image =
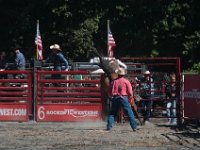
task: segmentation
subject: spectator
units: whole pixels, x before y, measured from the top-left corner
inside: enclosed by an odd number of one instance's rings
[[[114,118],[115,118],[120,107],[121,105],[125,112],[126,113],[127,113],[129,121],[130,121],[131,129],[132,127],[133,131],[136,131],[137,127],[137,123],[135,119],[134,114],[129,103],[129,100],[127,99],[132,99],[133,97],[133,93],[131,83],[123,76],[127,73],[126,72],[124,69],[120,68],[118,71],[118,78],[112,81],[111,84],[111,89],[110,93],[112,98],[111,99],[112,103],[111,110],[108,116],[107,126],[107,130],[111,130],[113,122],[114,122]]]
[[[56,71],[66,70],[67,72],[68,68],[68,62],[67,60],[62,53],[62,51],[59,45],[57,44],[53,44],[55,45],[51,45],[50,48],[52,51],[52,53],[47,59],[42,62],[47,63],[53,63],[53,70]],[[52,79],[61,79],[61,74],[53,74],[52,77]],[[55,85],[59,85],[61,84],[57,84]]]
[[[165,88],[166,98],[168,99],[166,109],[167,110],[168,124],[175,124],[177,123],[176,116],[176,76],[175,74],[171,74],[170,77],[170,83],[167,84]]]
[[[62,51],[59,45],[57,44],[53,44],[55,45],[51,45],[50,48],[52,50],[52,54],[45,60],[44,59],[45,64],[46,62],[50,62],[53,63],[54,69],[54,71],[68,70],[68,62],[66,58],[64,56],[61,51]],[[64,65],[64,67],[61,66]]]
[[[24,55],[20,50],[21,49],[18,45],[18,47],[14,49],[15,55],[15,57],[14,64],[7,68],[10,68],[14,70],[25,70],[26,61]],[[14,78],[24,78],[24,74],[17,74],[19,75],[14,75]]]
[[[131,82],[133,90],[133,96],[136,103],[139,103],[142,98],[140,96],[138,92],[139,84],[140,82],[136,76],[135,78],[133,78],[132,82]]]
[[[144,124],[146,124],[150,122],[150,118],[151,112],[153,101],[151,99],[152,89],[151,91],[152,87],[151,88],[152,84],[152,79],[150,73],[150,71],[148,70],[144,72],[144,76],[140,84],[140,91],[141,89],[140,95],[144,100],[142,101],[142,105],[143,119]]]
[[[21,53],[19,48],[15,49],[16,56],[15,59],[15,64],[17,69],[20,70],[25,70],[26,65],[26,61],[24,56],[25,55]]]

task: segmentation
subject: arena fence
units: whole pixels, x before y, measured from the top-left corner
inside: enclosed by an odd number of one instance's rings
[[[102,104],[100,90],[100,80],[98,76],[93,76],[87,71],[41,71],[37,70],[37,85],[36,108],[36,120],[39,121],[96,121],[102,119]]]
[[[143,73],[147,70],[149,70],[151,79],[150,83],[149,83],[151,87],[149,92],[151,95],[147,98],[143,98],[139,101],[136,102],[136,103],[138,107],[138,111],[141,118],[143,118],[144,109],[149,109],[151,114],[150,115],[151,118],[163,118],[164,123],[165,121],[166,123],[169,118],[176,118],[178,123],[181,123],[181,119],[183,114],[183,104],[182,99],[180,94],[181,84],[182,86],[180,75],[180,58],[172,57],[159,57],[155,58],[133,57],[122,57],[121,61],[126,63],[128,67],[128,74],[127,76],[131,82],[132,81],[137,77],[137,83],[138,85],[135,91],[136,96],[137,95],[141,95],[141,93],[145,91],[141,89],[140,85],[144,83],[143,78]],[[167,97],[166,93],[165,91],[167,82],[164,78],[164,76],[174,73],[176,77],[176,81],[170,81],[170,84],[174,82],[176,87],[175,86],[176,92],[175,97],[170,97],[172,98]],[[119,114],[118,120],[119,122],[123,122],[126,117],[122,111]],[[170,102],[174,102],[175,100],[176,105],[168,110],[167,105]],[[150,101],[151,105],[150,106],[145,108],[143,107],[142,106],[145,101]],[[168,112],[171,111],[175,112],[175,116],[167,116],[167,112]]]
[[[0,121],[27,121],[31,119],[41,122],[48,121],[94,121],[101,120],[104,115],[106,116],[105,112],[108,114],[111,103],[107,98],[102,91],[100,79],[101,74],[92,74],[86,69],[71,71],[47,71],[40,68],[34,67],[28,71],[15,71],[17,70],[0,71]],[[142,83],[143,72],[149,70],[153,79],[150,83],[154,85],[150,92],[151,93],[151,97],[147,99],[142,98],[141,101],[137,102],[139,115],[142,119],[143,112],[142,101],[153,101],[152,107],[146,109],[151,109],[151,118],[162,118],[166,120],[170,117],[166,115],[166,104],[171,101],[176,101],[176,107],[172,108],[172,110],[176,110],[175,118],[177,118],[178,123],[181,123],[189,118],[199,119],[198,104],[199,106],[199,85],[198,87],[199,77],[189,77],[185,75],[183,83],[180,74],[180,58],[138,58],[131,57],[129,58],[125,57],[120,59],[128,65],[128,74],[127,76],[131,82],[136,76],[138,79],[138,84]],[[176,81],[176,98],[167,98],[165,92],[166,82],[163,78],[165,74],[175,73],[177,79]],[[118,122],[123,122],[126,117],[122,111],[119,111]],[[139,85],[135,92],[139,95],[142,91]],[[192,106],[195,110],[190,107],[190,102],[195,102]],[[189,97],[191,93],[196,96],[193,98]],[[88,67],[84,63],[84,67]]]
[[[3,70],[5,71],[0,71],[0,77],[1,75],[0,82],[0,120],[3,121],[28,121],[30,116],[31,118],[32,116],[32,89],[32,72],[28,71],[7,71]]]

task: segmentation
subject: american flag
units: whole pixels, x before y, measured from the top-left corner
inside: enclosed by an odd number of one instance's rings
[[[43,48],[42,41],[39,29],[39,19],[37,22],[37,28],[35,40],[36,48],[36,59],[39,60],[43,60],[43,53],[42,55]]]
[[[107,37],[108,35],[107,40],[107,47],[108,57],[113,57],[113,50],[116,46],[115,41],[112,34],[110,29],[109,22],[108,23],[108,33]]]

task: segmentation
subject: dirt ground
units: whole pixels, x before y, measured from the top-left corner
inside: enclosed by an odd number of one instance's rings
[[[19,123],[15,122],[0,122],[0,150],[13,150],[11,149],[20,150],[67,150],[69,149],[78,150],[82,149],[87,150],[140,150],[148,149],[157,150],[181,149],[183,150],[196,149],[200,149],[200,127],[196,125],[187,125],[181,127],[173,126],[168,125],[160,123],[156,123],[140,126],[138,131],[134,132],[131,129],[128,123],[115,123],[113,128],[110,132],[105,130],[106,122],[86,122],[72,123],[74,122],[66,123],[37,123],[33,121],[28,122]]]

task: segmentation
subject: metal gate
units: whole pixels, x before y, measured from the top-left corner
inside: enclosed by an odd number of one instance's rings
[[[1,75],[0,84],[0,120],[3,121],[28,121],[29,117],[33,117],[32,114],[32,101],[32,72],[28,71],[0,71],[0,77]]]
[[[168,111],[166,107],[167,103],[174,101],[176,103],[176,107],[171,107],[172,110],[177,112],[176,113],[174,117],[177,118],[177,122],[180,123],[183,115],[183,105],[182,100],[180,94],[181,87],[180,68],[180,58],[174,57],[158,57],[154,58],[136,57],[124,57],[120,59],[120,60],[126,63],[128,67],[128,74],[127,76],[131,82],[133,80],[137,77],[137,78],[141,84],[143,81],[142,80],[143,74],[146,70],[150,70],[150,75],[152,79],[150,83],[151,85],[151,91],[150,89],[151,96],[148,98],[143,98],[140,102],[136,102],[138,106],[138,111],[141,116],[141,118],[143,118],[143,114],[144,108],[142,107],[142,103],[146,101],[151,101],[152,106],[149,107],[151,114],[151,118],[160,118],[163,122],[167,122],[167,118],[168,119],[172,117],[167,116],[167,111]],[[174,82],[176,85],[176,97],[171,98],[167,97],[165,90],[167,81],[162,78],[166,75],[172,74],[170,73],[174,73],[176,77],[176,81],[169,81],[172,83]],[[119,115],[119,121],[122,122],[124,118],[124,115],[122,111]],[[136,89],[136,94],[140,95],[140,94],[144,91],[139,88]]]
[[[37,70],[37,80],[36,113],[36,120],[40,122],[41,121],[60,121],[58,122],[65,121],[96,121],[102,119],[102,104],[100,90],[100,81],[99,77],[93,76],[87,71],[41,71]],[[59,78],[56,78],[58,74]]]
[[[105,97],[102,97],[100,86],[100,75],[89,74],[91,73],[85,70],[71,71],[45,71],[39,70],[27,71],[1,71],[0,74],[4,76],[7,74],[9,78],[0,79],[0,120],[27,121],[30,117],[34,117],[34,120],[39,121],[74,121],[97,120],[101,120],[105,109]],[[131,80],[136,77],[141,78],[145,70],[150,70],[153,79],[152,84],[154,84],[155,88],[151,90],[152,95],[150,99],[142,99],[142,101],[152,101],[153,103],[151,114],[151,118],[168,118],[164,112],[166,112],[166,103],[175,99],[166,98],[165,87],[165,81],[163,80],[163,76],[172,72],[175,72],[177,78],[176,83],[176,108],[171,108],[176,110],[176,117],[179,124],[183,115],[183,102],[180,93],[181,89],[180,68],[180,58],[151,58],[125,57],[120,59],[128,65],[128,78]],[[141,106],[141,102],[138,102],[138,110],[142,118],[143,109]],[[120,112],[119,118],[119,122],[123,122],[124,114]],[[15,74],[24,74],[24,78],[14,78]],[[51,78],[56,75],[60,75],[59,79]],[[139,89],[135,91],[140,94],[141,90]],[[32,78],[32,73],[35,76]]]

